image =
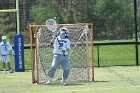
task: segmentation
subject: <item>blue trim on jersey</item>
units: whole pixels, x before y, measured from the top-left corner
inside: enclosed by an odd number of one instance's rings
[[[8,50],[7,47],[9,45],[6,44],[1,45],[3,46],[5,52],[6,51]]]
[[[59,42],[62,42],[67,43],[67,41],[65,40],[59,40]]]

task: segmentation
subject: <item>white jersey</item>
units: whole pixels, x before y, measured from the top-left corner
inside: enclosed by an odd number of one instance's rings
[[[12,49],[12,47],[9,42],[6,42],[5,45],[2,41],[0,44],[0,54],[3,56],[9,55],[9,51],[13,50]]]
[[[54,49],[53,53],[55,54],[59,54],[63,55],[63,53],[61,49],[59,48],[61,47],[65,47],[66,49],[70,49],[70,40],[67,38],[63,39],[59,37],[58,36],[58,40],[57,40],[57,37],[54,41]],[[66,55],[69,53],[66,51],[65,54]],[[59,41],[59,42],[57,41],[60,40]]]

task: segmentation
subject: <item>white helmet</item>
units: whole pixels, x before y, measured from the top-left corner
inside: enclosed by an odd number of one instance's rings
[[[64,34],[68,34],[69,32],[69,30],[67,28],[63,27],[61,28],[60,29],[60,33],[61,31],[66,33]]]
[[[2,36],[2,40],[7,39],[6,36]]]
[[[7,42],[7,40],[6,36],[2,36],[2,42],[5,43]]]

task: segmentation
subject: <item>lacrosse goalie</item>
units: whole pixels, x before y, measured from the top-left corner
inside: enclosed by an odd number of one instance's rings
[[[6,62],[9,69],[9,72],[12,73],[12,70],[10,65],[10,61],[9,52],[12,51],[12,55],[14,55],[14,51],[13,51],[12,47],[8,41],[7,43],[7,39],[6,36],[2,36],[2,42],[0,44],[0,49],[1,61],[3,62],[4,74],[6,74],[6,68],[5,64]]]
[[[53,59],[52,64],[48,72],[49,79],[48,80],[46,83],[47,84],[51,84],[55,73],[55,71],[59,66],[60,65],[61,65],[63,69],[63,73],[61,83],[64,85],[68,84],[66,82],[66,81],[68,77],[70,69],[70,64],[69,60],[68,51],[70,48],[70,40],[68,38],[68,34],[67,36],[68,32],[68,29],[63,27],[60,29],[60,31],[59,36],[55,35],[53,39],[51,40],[51,44],[55,45],[54,46],[54,50],[53,51],[54,55]]]

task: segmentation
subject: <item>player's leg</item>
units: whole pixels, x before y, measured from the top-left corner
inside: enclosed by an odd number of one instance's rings
[[[5,56],[1,56],[1,59],[3,63],[3,66],[4,72],[2,73],[6,74],[6,68],[5,61],[6,63],[5,58]]]
[[[51,84],[52,82],[53,76],[54,78],[55,71],[58,67],[60,64],[60,55],[54,55],[54,56],[51,67],[50,68],[48,72],[49,80],[45,83],[47,84]]]
[[[6,74],[6,69],[5,62],[3,62],[3,63],[4,72],[2,73]]]
[[[61,82],[64,86],[65,85],[67,84],[66,81],[68,77],[70,70],[70,66],[69,57],[67,56],[63,56],[65,57],[64,61],[62,65],[63,69],[63,74]]]
[[[12,70],[10,64],[10,59],[9,55],[7,55],[5,60],[6,60],[8,68],[9,68],[9,72],[12,73]]]
[[[12,68],[11,70],[10,62],[7,62],[7,66],[8,66],[10,74],[11,73],[13,73]]]

